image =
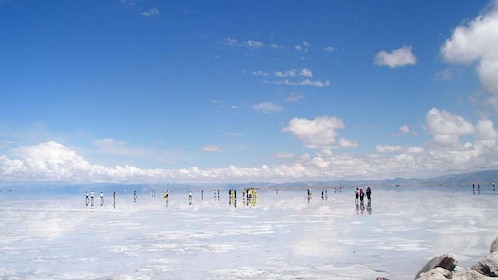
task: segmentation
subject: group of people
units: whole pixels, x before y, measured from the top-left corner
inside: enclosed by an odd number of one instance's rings
[[[95,203],[95,196],[94,191],[91,191],[89,196],[88,191],[85,192],[86,196],[86,207],[94,207]],[[102,191],[100,193],[100,207],[103,207],[104,205],[104,195]],[[113,192],[113,206],[115,209],[116,199],[116,192]]]
[[[90,197],[87,190],[86,192],[86,207],[90,206],[93,207],[94,205],[95,196],[93,191],[90,192]],[[104,203],[104,197],[103,192],[100,192],[100,196],[101,200],[100,206],[103,207]]]
[[[369,187],[368,186],[365,192],[363,189],[364,188],[360,188],[356,187],[355,194],[355,201],[364,201],[364,197],[366,193],[366,195],[368,200],[371,200],[371,188]]]

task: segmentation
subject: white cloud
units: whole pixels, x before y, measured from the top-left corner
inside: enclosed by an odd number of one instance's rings
[[[477,70],[481,83],[487,90],[495,95],[498,95],[498,59],[498,23],[498,5],[494,5],[493,9],[482,15],[480,15],[473,20],[456,27],[450,39],[447,39],[441,48],[441,52],[445,60],[452,63],[467,63],[478,62]],[[498,111],[498,106],[494,108]]]
[[[244,41],[241,43],[245,46],[255,48],[261,48],[263,45],[263,43],[259,41],[251,40],[247,40],[249,41]]]
[[[401,126],[399,130],[404,134],[406,134],[410,132],[410,130],[409,126],[405,125],[404,125],[402,126]]]
[[[266,81],[266,83],[271,84],[279,85],[294,86],[306,86],[321,87],[325,87],[330,85],[330,83],[328,80],[324,81],[316,81],[309,79],[300,80],[296,81],[291,81],[287,79],[286,80],[276,81]]]
[[[280,106],[269,101],[267,101],[255,105],[254,104],[253,109],[259,112],[267,114],[271,113],[275,113],[280,112],[284,109]]]
[[[384,153],[390,153],[399,152],[403,150],[403,147],[399,146],[380,145],[379,145],[377,145],[375,149],[377,151],[375,152]]]
[[[332,46],[328,46],[324,48],[325,51],[330,53],[334,51],[334,48]]]
[[[267,72],[263,72],[265,71],[257,70],[259,71],[255,71],[251,72],[252,75],[257,76],[269,76],[269,73]]]
[[[230,46],[235,46],[239,45],[239,44],[238,40],[234,39],[230,37],[224,39],[225,44],[229,45]]]
[[[202,147],[202,150],[206,152],[220,152],[221,150],[220,146],[216,145],[210,145]]]
[[[287,97],[287,102],[291,103],[293,102],[297,102],[305,97],[305,95],[303,94],[299,94],[293,93]]]
[[[279,71],[275,72],[275,76],[280,77],[295,77],[297,75],[297,71],[294,69],[290,69],[292,70],[283,71]]]
[[[155,7],[151,8],[150,10],[142,12],[141,15],[145,16],[146,17],[155,16],[153,15],[158,15],[160,14],[159,10]]]
[[[429,131],[432,136],[432,140],[436,145],[450,147],[454,147],[459,145],[459,135],[471,134],[475,131],[472,124],[466,121],[461,117],[457,116],[445,111],[441,111],[437,108],[433,108],[427,113],[426,118],[427,126]]]
[[[338,144],[339,142],[339,147],[348,148],[353,148],[358,146],[358,143],[354,141],[349,140],[344,138],[340,138]]]
[[[299,52],[308,52],[310,44],[309,43],[305,41],[304,43],[303,41],[303,43],[299,45],[295,45],[294,49]]]
[[[341,129],[345,127],[342,121],[335,117],[325,116],[321,116],[312,120],[297,118],[290,119],[288,126],[282,129],[285,132],[289,132],[295,136],[309,148],[326,148],[343,145],[346,147],[354,146],[354,142],[343,139],[338,143],[337,139],[338,134],[336,130]]]
[[[301,76],[311,78],[312,76],[312,72],[311,70],[307,68],[303,68],[303,70],[302,68],[299,74]]]
[[[415,56],[412,52],[412,46],[404,46],[399,49],[393,50],[389,53],[385,51],[381,51],[375,55],[374,63],[379,66],[388,66],[391,68],[400,67],[408,65],[415,65],[417,60]]]
[[[275,72],[275,76],[278,77],[295,77],[299,76],[311,78],[312,76],[312,72],[310,69],[306,68],[302,68],[299,72],[295,69],[293,69],[285,71],[279,71]]]
[[[246,47],[253,48],[262,48],[264,45],[264,43],[259,41],[253,40],[251,40],[239,41],[233,38],[229,37],[228,37],[224,39],[224,43],[227,45],[232,46]]]

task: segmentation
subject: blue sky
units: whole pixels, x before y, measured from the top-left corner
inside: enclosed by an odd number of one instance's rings
[[[263,181],[276,182],[346,179],[379,179],[399,177],[423,177],[485,169],[498,168],[498,131],[496,127],[498,99],[498,4],[494,1],[205,1],[30,1],[2,0],[0,4],[0,176],[2,182],[162,182],[217,183]]]

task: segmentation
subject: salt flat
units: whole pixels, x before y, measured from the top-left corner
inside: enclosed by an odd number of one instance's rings
[[[85,207],[85,193],[66,190],[60,194],[38,192],[34,194],[15,190],[8,192],[4,188],[0,194],[0,275],[2,279],[284,279],[373,279],[380,276],[396,279],[412,279],[420,268],[433,256],[448,252],[455,252],[461,266],[471,266],[487,254],[490,242],[498,236],[496,192],[487,186],[481,186],[481,192],[473,194],[472,187],[428,187],[374,188],[371,202],[356,205],[352,188],[340,190],[328,189],[326,200],[321,198],[322,188],[311,189],[313,198],[308,201],[306,190],[260,190],[256,201],[250,204],[242,199],[242,190],[237,191],[237,207],[231,204],[227,190],[221,190],[219,200],[212,190],[205,190],[201,199],[201,189],[192,190],[192,204],[189,206],[188,190],[170,190],[167,207],[159,188],[154,198],[149,191],[138,190],[137,202],[133,202],[133,192],[118,190],[114,208],[111,185],[101,189],[94,189],[95,193],[105,192],[105,203],[102,208],[97,194],[95,207]]]

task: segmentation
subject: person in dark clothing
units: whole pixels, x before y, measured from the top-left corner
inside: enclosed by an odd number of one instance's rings
[[[367,187],[366,192],[367,199],[370,200],[371,198],[371,188],[369,187]]]

